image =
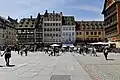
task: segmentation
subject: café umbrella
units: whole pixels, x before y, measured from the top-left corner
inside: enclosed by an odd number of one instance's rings
[[[50,45],[53,47],[57,47],[61,45],[55,44]]]

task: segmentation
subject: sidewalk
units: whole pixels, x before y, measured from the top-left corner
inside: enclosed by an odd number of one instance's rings
[[[65,53],[60,56],[55,57],[49,56],[47,55],[49,54],[44,54],[44,52],[32,52],[34,53],[29,52],[28,56],[22,56],[22,57],[16,53],[14,52],[12,52],[11,65],[16,65],[12,67],[6,67],[4,62],[4,58],[0,58],[0,80],[51,80],[49,79],[54,80],[92,80],[88,73],[86,72],[75,58],[71,53]]]
[[[84,56],[74,53],[76,54],[73,54],[76,59],[81,65],[90,76],[95,80],[120,80],[120,54],[110,53],[109,52],[108,59],[110,60],[105,60],[103,53],[98,53],[98,57],[93,57],[88,55]]]

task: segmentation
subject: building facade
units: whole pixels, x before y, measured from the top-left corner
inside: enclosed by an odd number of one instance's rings
[[[31,47],[34,47],[35,39],[34,37],[35,33],[35,24],[36,18],[32,18],[32,16],[29,17],[31,18],[25,18],[21,19],[16,29],[17,29],[17,34],[18,44],[21,45],[27,45]]]
[[[105,35],[104,26],[104,22],[102,21],[76,21],[76,43],[80,43],[80,44],[84,43],[99,42],[104,41]]]
[[[120,40],[120,13],[119,15],[120,11],[120,0],[105,0],[104,5],[103,12],[102,13],[104,16],[105,32],[105,35],[108,41],[113,41]]]
[[[44,46],[43,43],[43,25],[42,27],[43,23],[43,17],[42,14],[41,16],[39,12],[38,15],[36,19],[35,25],[34,38],[36,47],[39,48],[39,47]]]
[[[49,44],[57,43],[60,44],[61,42],[61,35],[62,21],[62,12],[58,13],[54,13],[56,12],[54,10],[53,13],[48,13],[47,9],[43,16],[43,43],[48,45]]]
[[[17,33],[16,27],[18,23],[17,24],[17,19],[15,20],[9,17],[7,18],[9,19],[6,19],[2,17],[0,17],[0,46],[2,46],[2,47],[6,45],[11,46],[13,46],[17,44],[17,40],[16,33],[17,35],[16,31]]]
[[[74,16],[63,16],[62,19],[62,31],[61,42],[65,44],[69,44],[67,43],[71,44],[75,43],[76,37],[75,25],[75,21]]]

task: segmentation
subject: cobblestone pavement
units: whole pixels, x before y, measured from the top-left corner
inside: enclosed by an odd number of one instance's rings
[[[61,56],[49,56],[43,52],[30,52],[29,51],[28,56],[21,56],[16,53],[17,52],[12,52],[12,58],[10,60],[10,65],[15,65],[10,67],[6,66],[5,67],[4,57],[0,57],[0,80],[53,80],[51,79],[56,80],[92,80],[92,79],[89,75],[83,68],[79,63],[74,57],[71,53],[64,53],[59,55]]]
[[[90,56],[86,55],[88,56],[84,56],[77,54],[73,54],[75,57],[86,71],[87,73],[88,71],[88,73],[93,79],[94,80],[120,80],[120,54],[118,54],[110,53],[108,57],[109,60],[107,61],[105,60],[103,54],[99,53],[99,55],[98,53],[99,57],[94,57]]]

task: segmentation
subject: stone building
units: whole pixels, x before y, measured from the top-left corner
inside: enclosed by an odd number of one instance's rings
[[[105,31],[105,37],[106,37],[108,41],[113,41],[120,40],[120,0],[105,0],[104,5],[104,7],[102,13],[104,16]]]
[[[34,37],[35,33],[35,24],[36,18],[32,18],[32,16],[29,17],[31,18],[25,18],[21,19],[16,29],[17,29],[17,33],[18,43],[20,45],[27,45],[31,47],[34,47],[35,39]]]
[[[63,16],[62,19],[62,38],[61,36],[62,41],[61,42],[65,44],[69,44],[67,43],[71,44],[75,43],[76,37],[75,25],[75,21],[74,16]]]
[[[104,41],[105,35],[104,26],[104,22],[102,21],[76,21],[76,41],[77,45],[79,42],[80,44],[85,43],[97,42]]]
[[[7,18],[9,19],[6,19],[0,16],[0,46],[2,46],[2,47],[6,45],[11,46],[13,46],[17,44],[17,40],[16,33],[17,32],[16,27],[18,23],[17,24],[17,19],[15,20],[9,17]]]
[[[38,15],[36,19],[35,26],[35,30],[34,34],[35,32],[34,36],[35,40],[34,38],[35,41],[35,44],[38,49],[39,47],[43,46],[43,16],[39,14],[41,13],[38,13]]]
[[[53,13],[49,13],[46,9],[46,11],[43,16],[43,43],[47,45],[50,44],[56,43],[60,44],[61,42],[61,35],[62,21],[62,12],[58,13],[57,12],[56,14],[54,10]]]

